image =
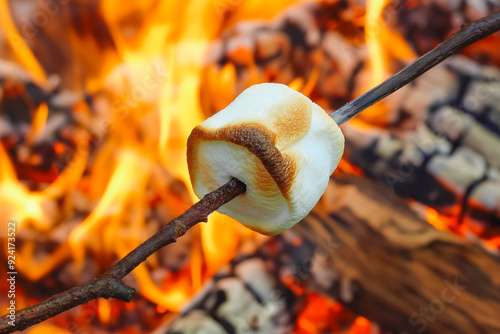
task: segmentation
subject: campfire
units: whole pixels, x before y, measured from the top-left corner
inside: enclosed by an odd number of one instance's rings
[[[497,1],[406,0],[264,1],[259,0],[171,1],[12,1],[0,0],[0,169],[1,269],[9,280],[0,285],[1,315],[8,315],[98,277],[174,219],[174,243],[157,251],[123,279],[123,284],[136,290],[131,302],[101,297],[26,329],[24,333],[333,333],[368,334],[397,333],[500,333],[500,259],[500,62],[500,35],[496,33],[464,49],[340,127],[345,139],[345,152],[320,201],[300,223],[277,236],[265,236],[244,227],[238,221],[214,211],[206,222],[188,229],[176,218],[199,200],[192,188],[186,156],[188,139],[193,128],[228,105],[248,87],[265,82],[279,83],[301,92],[329,114],[385,80],[468,24],[500,10]]]

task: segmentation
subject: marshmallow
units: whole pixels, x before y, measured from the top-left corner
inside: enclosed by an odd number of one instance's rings
[[[312,209],[325,191],[330,177],[340,161],[344,147],[344,138],[337,124],[328,116],[324,110],[305,96],[282,84],[270,83],[263,83],[251,87],[242,92],[231,104],[196,127],[189,136],[187,152],[189,173],[195,194],[200,198],[234,178],[246,184],[246,192],[221,207],[218,211],[236,219],[248,228],[266,235],[275,235],[288,229],[305,217]]]

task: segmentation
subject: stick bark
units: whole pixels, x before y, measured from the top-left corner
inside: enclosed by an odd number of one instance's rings
[[[369,107],[401,88],[457,52],[474,43],[492,34],[500,29],[500,11],[474,23],[464,25],[460,31],[454,34],[449,38],[424,55],[420,57],[412,63],[379,85],[343,106],[329,115],[340,125],[350,120]]]

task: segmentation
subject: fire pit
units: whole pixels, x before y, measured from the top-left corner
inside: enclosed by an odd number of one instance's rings
[[[264,82],[283,83],[307,96],[330,113],[389,77],[467,24],[500,10],[500,4],[493,0],[465,1],[459,6],[453,1],[273,1],[146,1],[127,3],[115,1],[0,1],[0,169],[1,271],[7,275],[0,288],[0,308],[8,315],[97,277],[198,200],[190,185],[186,155],[188,135],[197,124],[225,107],[248,86]],[[290,230],[273,237],[263,237],[222,214],[212,213],[207,224],[198,224],[171,245],[156,252],[124,278],[123,283],[137,290],[131,302],[99,298],[27,329],[26,333],[399,333],[500,333],[500,282],[496,274],[500,269],[500,152],[500,35],[496,33],[457,54],[341,127],[346,141],[345,153],[320,202],[306,218]]]

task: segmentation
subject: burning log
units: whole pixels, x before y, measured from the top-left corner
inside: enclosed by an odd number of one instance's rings
[[[494,68],[482,66],[459,57],[451,59],[442,66],[416,80],[411,90],[407,91],[391,108],[400,114],[407,112],[408,117],[397,119],[387,128],[361,128],[347,123],[343,128],[347,143],[346,158],[359,167],[369,176],[382,181],[398,194],[414,199],[437,210],[454,221],[449,227],[458,232],[463,229],[462,222],[469,226],[473,232],[486,239],[496,235],[500,222],[500,215],[497,204],[500,186],[498,175],[500,159],[499,153],[491,148],[500,145],[498,94],[500,86],[500,73]],[[437,94],[437,98],[431,101],[420,98]],[[421,100],[415,112],[412,105],[416,100]],[[424,182],[427,187],[415,186]],[[402,132],[403,122],[408,124]]]
[[[202,75],[204,81],[200,93],[203,109],[208,117],[225,107],[246,88],[259,82],[279,82],[301,89],[306,95],[325,109],[337,109],[366,90],[364,82],[370,75],[368,52],[365,42],[365,30],[379,30],[380,22],[374,22],[375,27],[365,27],[364,17],[365,13],[364,3],[353,0],[316,3],[304,3],[288,9],[272,22],[250,21],[239,24],[224,33],[212,46],[206,60],[207,64]],[[388,5],[380,20],[387,17],[386,23],[395,30],[402,29],[404,35],[418,55],[423,55],[464,25],[500,10],[497,3],[489,1],[465,1],[459,12],[455,1],[429,1],[414,8],[413,2],[409,1]],[[473,58],[490,64],[500,64],[500,55],[495,47],[499,37],[495,34],[480,42],[487,46]],[[406,63],[414,56],[405,44],[400,43],[393,47],[406,56],[395,57],[395,62]],[[214,92],[222,86],[226,92],[222,98],[212,99]],[[427,20],[431,13],[444,19]],[[391,35],[389,43],[396,43],[398,39]],[[435,21],[440,27],[432,26]],[[428,43],[420,46],[420,41]]]
[[[278,333],[282,321],[276,318],[278,309],[288,316],[293,316],[293,300],[283,287],[292,286],[320,292],[340,302],[350,310],[379,324],[382,329],[398,333],[497,333],[500,329],[500,319],[495,315],[500,307],[500,281],[496,274],[500,269],[500,261],[479,247],[450,234],[436,230],[416,215],[403,200],[382,186],[363,178],[338,174],[332,179],[324,196],[311,214],[293,228],[267,242],[251,257],[244,256],[220,272],[191,303],[176,321],[157,333],[194,333],[201,326],[209,326],[213,333],[226,333],[225,323],[230,327],[229,332],[242,333],[252,329],[258,332],[269,332],[269,323]],[[241,289],[226,289],[230,285],[239,285]]]
[[[246,333],[250,331],[257,333],[290,333],[294,328],[297,310],[298,298],[279,280],[279,273],[268,263],[273,260],[260,252],[247,250],[234,259],[231,264],[221,269],[216,275],[190,303],[178,318],[171,323],[167,323],[156,330],[155,334],[168,333],[195,333],[199,331],[214,333]]]
[[[442,40],[446,38],[454,31],[459,30],[462,25],[476,20],[480,18],[500,10],[500,5],[497,1],[491,0],[477,1],[471,0],[467,0],[460,3],[452,1],[429,1],[420,3],[416,6],[409,1],[406,0],[398,2],[395,6],[390,6],[391,13],[395,14],[396,20],[390,25],[395,29],[402,32],[406,39],[419,54],[426,53]],[[473,59],[482,63],[500,65],[500,55],[496,49],[490,46],[497,44],[500,39],[500,34],[495,34],[477,45],[473,49],[466,49],[464,53]],[[422,20],[426,17],[432,17],[434,20]]]
[[[28,179],[32,182],[48,183],[53,182],[71,160],[84,135],[70,111],[82,98],[77,94],[61,90],[60,83],[55,76],[42,85],[33,81],[30,74],[16,64],[5,61],[0,61],[0,121],[0,138],[17,168],[17,174],[22,178]],[[84,154],[80,150],[79,154]]]
[[[289,85],[294,81],[294,86],[304,87],[304,93],[324,108],[337,108],[352,99],[354,86],[352,81],[346,80],[361,70],[366,57],[366,48],[362,45],[364,32],[360,25],[360,19],[364,11],[363,4],[353,1],[337,1],[339,2],[319,3],[313,2],[297,5],[286,11],[271,23],[266,23],[259,21],[240,24],[223,34],[210,49],[202,77],[204,81],[200,93],[203,110],[208,117],[226,107],[238,94],[251,85],[262,82],[276,82]],[[226,93],[223,98],[213,99],[213,94],[222,84]]]
[[[314,288],[337,299],[349,309],[377,323],[384,329],[397,332],[404,331],[411,333],[442,333],[446,332],[461,333],[497,333],[500,329],[500,319],[494,315],[500,306],[499,281],[495,274],[500,268],[500,262],[478,246],[469,245],[456,237],[436,230],[411,213],[401,201],[391,194],[359,178],[350,178],[333,183],[333,191],[327,193],[323,202],[295,231],[311,240],[333,245],[329,252],[311,263],[311,275],[318,278],[316,283],[313,279]],[[311,234],[311,226],[315,232]]]

